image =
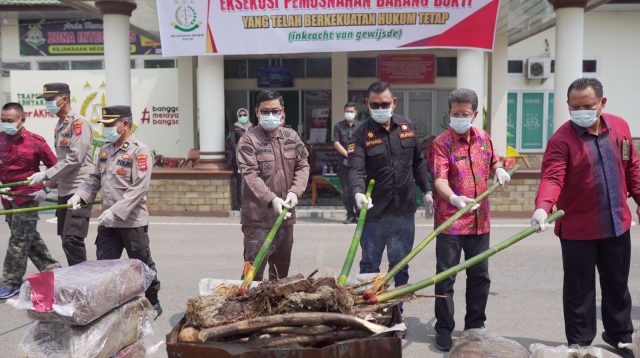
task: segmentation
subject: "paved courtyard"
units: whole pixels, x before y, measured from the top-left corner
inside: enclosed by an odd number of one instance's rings
[[[513,339],[527,347],[532,343],[559,345],[565,342],[561,303],[562,281],[561,253],[558,241],[550,231],[532,236],[491,258],[490,267],[492,282],[487,311],[487,329],[494,334]],[[239,279],[242,267],[242,238],[238,218],[153,217],[149,232],[151,237],[151,248],[162,284],[160,295],[164,313],[154,324],[153,340],[159,343],[181,317],[188,298],[197,295],[200,277]],[[291,273],[309,273],[318,267],[325,275],[338,276],[356,225],[345,225],[337,221],[305,219],[299,221],[294,232],[295,240]],[[403,342],[404,357],[446,357],[433,347],[433,300],[413,302],[405,306],[405,317],[408,328],[407,338]],[[30,321],[24,313],[16,311],[5,303],[0,303],[0,345],[6,352],[15,351]],[[636,328],[640,320],[640,258],[639,229],[635,225],[632,231],[632,254],[630,288],[634,302],[632,317]],[[64,263],[64,257],[51,212],[41,215],[39,229],[54,257]],[[411,282],[428,277],[435,272],[434,243],[416,258],[410,269]],[[528,220],[503,220],[493,221],[492,245],[526,228]],[[458,276],[455,293],[457,330],[462,328],[464,313],[464,273]],[[416,244],[432,230],[432,221],[417,219]],[[95,259],[94,241],[97,227],[94,218],[87,241],[90,258]],[[2,224],[0,228],[0,257],[4,257],[9,233],[7,226]],[[599,313],[599,330],[594,345],[604,345],[600,338],[601,324]],[[155,356],[166,356],[165,346],[161,346]],[[30,262],[27,273],[35,273],[34,267]],[[433,288],[422,291],[426,294],[433,293]]]

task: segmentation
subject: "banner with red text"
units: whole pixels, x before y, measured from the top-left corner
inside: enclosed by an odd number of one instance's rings
[[[492,50],[494,41],[499,0],[160,0],[156,0],[163,56],[276,54],[285,53],[359,51],[434,48],[472,48]]]

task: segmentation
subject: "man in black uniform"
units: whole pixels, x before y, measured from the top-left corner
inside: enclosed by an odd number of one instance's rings
[[[338,174],[343,191],[344,204],[347,214],[346,220],[343,222],[346,224],[357,222],[357,216],[355,210],[355,204],[351,185],[349,183],[349,173],[350,167],[348,161],[348,154],[347,152],[348,144],[352,142],[353,135],[358,124],[355,120],[357,114],[357,110],[354,103],[347,103],[344,108],[344,120],[340,121],[334,126],[333,137],[333,146],[339,154]]]
[[[393,113],[397,100],[393,95],[387,82],[376,82],[369,86],[367,102],[370,118],[359,126],[354,133],[354,142],[348,145],[349,161],[351,166],[350,179],[355,195],[356,204],[359,208],[367,204],[369,208],[361,240],[362,258],[360,262],[360,273],[378,273],[383,252],[386,246],[389,266],[393,267],[411,251],[414,242],[416,202],[414,184],[417,184],[425,195],[426,217],[433,215],[433,202],[429,175],[413,123],[401,116]],[[395,276],[395,285],[399,286],[408,283],[408,265]],[[375,179],[375,185],[370,201],[363,195],[370,179]]]

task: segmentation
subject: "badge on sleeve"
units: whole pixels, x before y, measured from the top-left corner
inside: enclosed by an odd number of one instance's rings
[[[137,163],[138,171],[143,172],[147,171],[148,166],[147,163],[147,155],[141,154],[140,155],[136,155],[136,159]]]
[[[75,121],[73,125],[73,132],[75,136],[80,136],[82,133],[82,122],[79,121]]]
[[[629,160],[630,158],[630,144],[629,140],[622,140],[622,160]]]

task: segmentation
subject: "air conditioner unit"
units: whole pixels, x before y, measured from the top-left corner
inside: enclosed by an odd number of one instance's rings
[[[551,73],[551,58],[530,58],[527,62],[527,79],[545,79],[549,77]]]

